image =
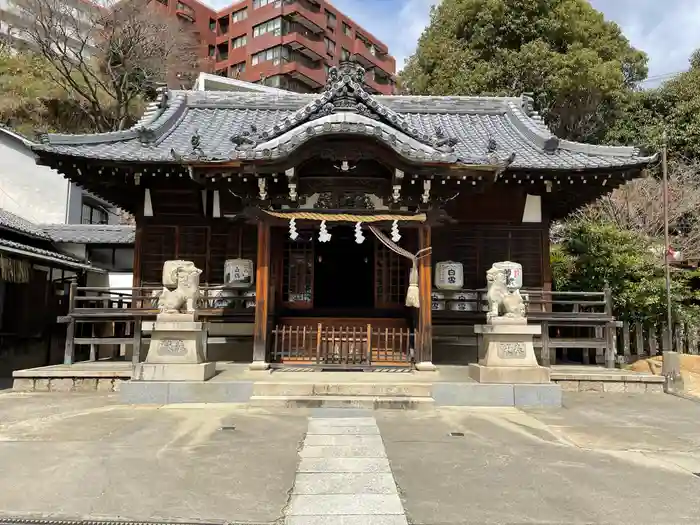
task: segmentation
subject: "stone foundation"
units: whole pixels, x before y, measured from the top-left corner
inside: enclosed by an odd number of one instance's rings
[[[123,382],[127,381],[127,379],[106,377],[96,378],[77,377],[73,378],[59,377],[53,378],[15,378],[13,381],[13,390],[19,392],[119,392]]]
[[[553,382],[561,386],[562,391],[575,392],[595,392],[618,393],[664,393],[664,381],[641,381],[639,380],[627,381],[623,379],[607,380],[603,381],[598,380],[572,379],[553,379]]]

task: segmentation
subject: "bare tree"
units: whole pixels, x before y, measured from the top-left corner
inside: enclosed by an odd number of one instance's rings
[[[650,176],[632,181],[578,212],[578,218],[594,221],[610,222],[620,228],[637,232],[650,238],[658,240],[663,247],[664,225],[663,192],[662,182],[657,178]],[[675,160],[669,164],[669,222],[671,237],[671,247],[680,254],[684,260],[700,260],[700,163],[683,160]]]
[[[199,44],[193,30],[178,19],[162,14],[152,2],[141,0],[101,1],[100,5],[81,0],[11,0],[27,23],[21,30],[24,38],[51,64],[50,79],[73,96],[83,99],[84,110],[98,132],[126,128],[138,118],[143,100],[154,94],[156,86],[166,84],[172,87],[188,87],[200,68]]]

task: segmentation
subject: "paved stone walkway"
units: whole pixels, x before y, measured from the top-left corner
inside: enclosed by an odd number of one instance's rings
[[[310,417],[307,434],[299,454],[301,458],[285,519],[285,525],[407,525],[407,521],[376,421],[374,417]]]

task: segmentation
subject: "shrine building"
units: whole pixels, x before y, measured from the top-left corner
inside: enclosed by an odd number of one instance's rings
[[[133,296],[124,313],[146,323],[155,318],[154,303],[147,298],[161,283],[164,261],[176,259],[192,261],[202,272],[200,280],[203,297],[196,313],[207,324],[207,359],[255,362],[266,365],[365,366],[430,366],[434,363],[475,360],[474,348],[447,344],[441,335],[484,321],[482,297],[487,269],[498,260],[522,264],[523,289],[533,297],[546,295],[552,288],[549,254],[549,224],[639,175],[655,157],[643,156],[637,148],[589,145],[556,138],[534,110],[531,97],[373,96],[363,88],[364,70],[354,63],[343,63],[329,72],[325,90],[319,94],[252,92],[161,91],[137,125],[121,131],[81,135],[47,134],[34,148],[40,162],[136,217]]]

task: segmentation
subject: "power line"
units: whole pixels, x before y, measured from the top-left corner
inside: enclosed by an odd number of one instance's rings
[[[680,70],[680,71],[671,72],[663,74],[651,76],[639,82],[641,83],[647,83],[651,81],[659,80],[663,80],[674,77],[685,72],[684,70]]]

